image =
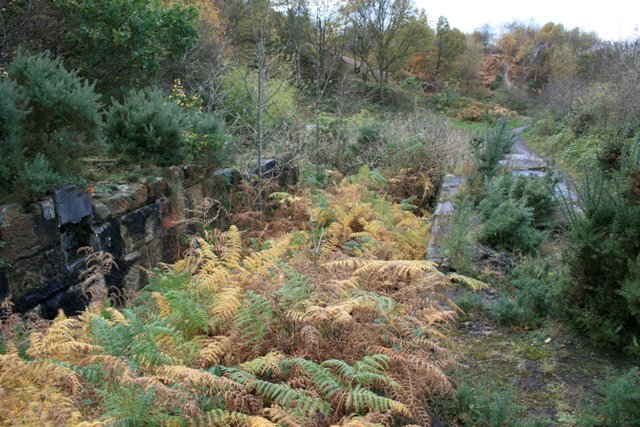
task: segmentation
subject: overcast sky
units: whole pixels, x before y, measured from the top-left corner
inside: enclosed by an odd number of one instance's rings
[[[640,0],[568,0],[461,0],[415,0],[417,5],[425,10],[432,25],[436,23],[438,16],[446,16],[451,26],[458,28],[464,32],[470,32],[486,23],[498,28],[512,20],[527,21],[532,20],[540,25],[550,21],[560,23],[569,28],[579,27],[583,30],[596,32],[603,39],[615,40],[626,39],[640,33]]]

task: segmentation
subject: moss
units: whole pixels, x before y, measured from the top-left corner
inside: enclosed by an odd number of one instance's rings
[[[528,346],[524,348],[524,356],[529,360],[533,361],[537,361],[541,360],[546,357],[549,357],[545,349],[539,346],[531,345],[533,346]]]

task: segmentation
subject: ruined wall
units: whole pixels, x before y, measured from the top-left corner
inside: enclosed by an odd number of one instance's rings
[[[122,184],[111,190],[90,194],[68,187],[54,191],[52,195],[30,204],[27,210],[16,204],[1,206],[0,210],[6,226],[0,229],[0,240],[5,241],[5,247],[0,249],[0,258],[5,262],[0,268],[0,299],[11,298],[17,310],[22,312],[36,308],[42,316],[50,318],[61,308],[71,314],[84,307],[85,301],[77,286],[77,274],[84,265],[84,258],[77,253],[80,247],[90,246],[97,251],[105,251],[113,254],[118,266],[106,279],[107,285],[139,290],[148,280],[144,269],[149,269],[161,262],[172,262],[180,255],[179,237],[187,228],[183,220],[192,215],[189,210],[200,206],[206,196],[217,200],[240,183],[239,173],[229,169],[207,172],[191,167],[171,167],[163,174],[167,178],[157,178],[139,183]]]

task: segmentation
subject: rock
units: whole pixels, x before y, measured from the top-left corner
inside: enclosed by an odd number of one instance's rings
[[[450,218],[455,211],[453,200],[460,187],[464,181],[463,177],[447,174],[444,178],[440,192],[438,204],[434,213],[434,221],[431,230],[426,259],[440,264],[445,261],[441,250],[442,239],[446,237],[450,229]]]
[[[54,219],[56,215],[55,210],[55,204],[52,197],[49,196],[44,199],[34,203],[31,203],[29,207],[29,213],[42,216],[46,221]]]
[[[262,173],[263,178],[264,177],[268,176],[272,176],[274,171],[276,170],[277,165],[277,161],[274,159],[267,159],[262,161],[261,167],[259,166],[252,170],[252,174],[254,175],[258,175],[261,169]]]
[[[444,178],[441,186],[440,193],[440,198],[446,200],[451,199],[457,192],[459,188],[464,182],[464,178],[460,176],[455,176],[450,174],[446,174]]]
[[[147,183],[147,198],[146,203],[151,203],[170,194],[170,189],[167,181],[163,178],[158,177],[154,179]]]
[[[92,199],[92,215],[94,219],[98,222],[102,222],[106,221],[111,217],[111,213],[108,207],[103,203],[99,200],[95,199]]]
[[[41,251],[55,246],[58,240],[58,223],[54,219],[50,220],[46,220],[42,215],[38,214],[23,213],[19,205],[15,204],[3,207],[0,212],[3,217],[4,227],[0,228],[0,240],[5,241],[5,246],[0,249],[0,259],[2,259],[7,263],[13,263],[19,259],[32,256]]]
[[[167,263],[175,262],[180,257],[179,230],[177,229],[173,229],[168,232],[166,236],[153,240],[148,244],[149,250],[149,261],[151,266],[155,266],[162,262]]]
[[[185,165],[181,167],[183,172],[183,179],[185,187],[189,187],[195,185],[199,183],[204,179],[205,175],[203,168],[199,166],[193,165]]]
[[[91,215],[91,201],[89,195],[80,191],[74,186],[67,186],[54,192],[55,207],[58,215],[58,224],[61,225],[72,223],[78,223],[84,218]]]
[[[43,217],[46,220],[53,220],[56,216],[55,205],[54,201],[52,197],[47,197],[39,202],[40,206],[42,207]]]
[[[545,161],[539,157],[528,154],[506,154],[505,159],[500,161],[500,165],[509,167],[513,170],[546,170],[547,166]]]
[[[115,219],[97,226],[94,226],[93,231],[91,246],[99,250],[107,252],[113,255],[115,259],[121,258],[125,252],[125,245],[121,233],[121,229],[119,220]]]
[[[169,202],[165,200],[160,200],[155,203],[145,206],[130,213],[122,217],[121,222],[121,233],[123,238],[126,254],[131,253],[143,245],[155,239],[165,235],[165,223],[164,218],[171,213]]]
[[[511,170],[511,175],[515,177],[519,176],[526,177],[533,177],[540,178],[545,176],[546,172],[539,170],[513,170],[512,172]]]
[[[140,290],[148,283],[149,279],[148,275],[143,269],[151,270],[151,265],[149,259],[149,250],[148,246],[143,246],[138,250],[125,256],[123,260],[128,266],[127,271],[123,278],[121,285],[126,289],[136,291]]]
[[[216,182],[217,181],[221,183],[228,189],[237,187],[240,183],[242,178],[240,172],[233,168],[225,168],[223,169],[218,169],[213,172],[212,176]]]
[[[10,296],[9,285],[6,276],[6,270],[4,269],[0,269],[0,300],[2,300]]]
[[[79,314],[82,310],[86,308],[87,303],[87,299],[82,293],[79,286],[75,285],[76,286],[71,286],[49,297],[40,304],[38,308],[39,315],[43,318],[48,319],[52,319],[56,317],[60,308],[68,316],[73,316]]]
[[[452,202],[450,201],[446,201],[446,202],[438,204],[434,213],[434,215],[451,215],[454,211],[454,206]]]
[[[190,210],[194,210],[199,208],[203,205],[204,199],[204,194],[203,189],[201,183],[193,186],[186,189],[185,194],[187,198],[187,202]],[[191,217],[194,216],[194,212],[190,212],[187,216]]]
[[[103,198],[98,198],[99,202],[106,206],[109,212],[109,217],[116,217],[141,207],[146,203],[148,194],[148,189],[146,185],[139,183],[132,183],[119,186],[117,191],[111,196]]]
[[[76,283],[77,273],[67,268],[64,255],[59,248],[56,248],[41,252],[32,257],[20,260],[13,264],[6,274],[6,278],[9,284],[9,290],[17,311],[23,312],[39,304],[55,294]]]
[[[91,217],[87,217],[77,224],[67,224],[60,227],[60,231],[62,238],[62,250],[65,257],[65,264],[70,265],[84,258],[83,255],[78,251],[82,248],[91,246],[91,240],[93,235],[93,231],[91,227]]]

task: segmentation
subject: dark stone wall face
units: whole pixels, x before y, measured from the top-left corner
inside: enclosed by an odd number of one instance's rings
[[[87,302],[78,285],[78,274],[84,266],[84,256],[78,253],[79,247],[90,246],[96,251],[104,251],[112,254],[118,264],[105,279],[107,287],[138,290],[149,281],[144,269],[152,268],[161,262],[169,263],[178,259],[183,249],[180,245],[180,235],[188,229],[185,221],[191,214],[188,210],[199,206],[205,197],[219,199],[238,186],[241,174],[231,169],[207,171],[191,167],[173,167],[168,169],[168,179],[158,178],[143,183],[123,184],[110,193],[87,194],[73,187],[56,190],[52,195],[32,204],[27,213],[18,205],[0,206],[0,212],[7,227],[0,228],[0,239],[6,242],[5,248],[0,248],[0,259],[5,261],[0,266],[0,299],[10,298],[19,312],[35,309],[46,318],[53,318],[60,309],[71,315],[84,308]]]

